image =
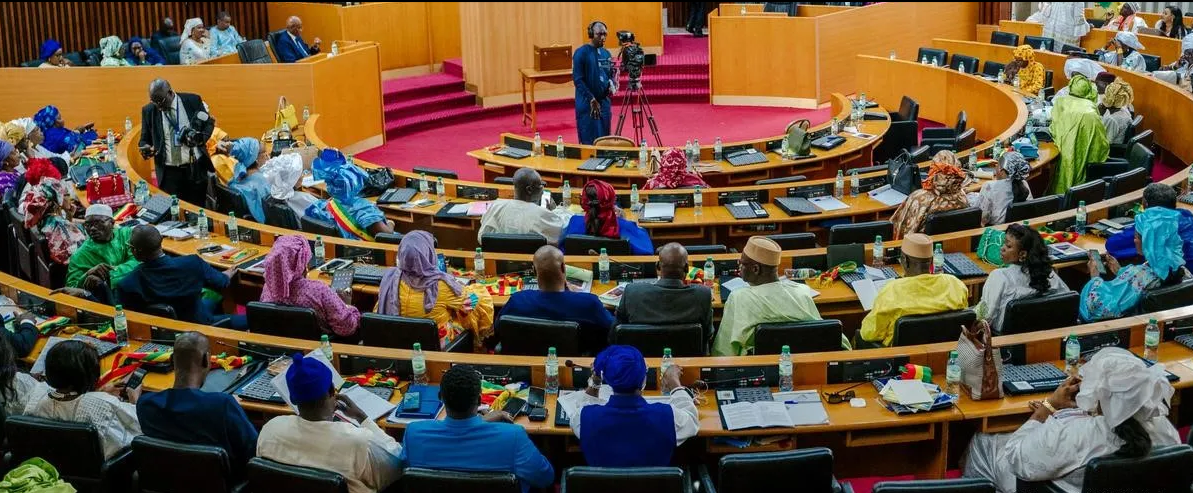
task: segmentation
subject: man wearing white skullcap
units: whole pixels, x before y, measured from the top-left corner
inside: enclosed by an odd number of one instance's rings
[[[1082,491],[1085,466],[1093,458],[1114,454],[1123,457],[1143,457],[1155,447],[1180,444],[1180,436],[1167,417],[1174,389],[1167,380],[1164,365],[1146,366],[1142,359],[1122,348],[1110,347],[1098,351],[1079,371],[1079,376],[1064,383],[1048,398],[1028,404],[1033,412],[1031,419],[1012,434],[976,434],[970,445],[962,472],[965,477],[983,477],[994,481],[1000,492],[1015,492],[1017,478],[1027,481],[1051,481],[1063,491],[1074,493]]]
[[[123,227],[115,227],[112,207],[101,204],[92,204],[86,210],[83,227],[89,237],[75,252],[71,257],[68,264],[66,283],[67,287],[87,289],[93,293],[104,291],[121,280],[139,264],[132,254],[129,244],[131,236],[131,228]]]

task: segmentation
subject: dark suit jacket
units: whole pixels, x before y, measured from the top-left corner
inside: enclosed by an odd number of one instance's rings
[[[189,126],[197,131],[193,142],[183,142],[188,146],[197,150],[200,154],[197,162],[205,165],[193,167],[193,171],[198,178],[199,171],[203,173],[202,178],[211,167],[206,145],[215,127],[214,117],[208,114],[201,97],[195,94],[185,93],[176,93],[176,97],[181,99],[181,104],[189,119]],[[157,153],[153,156],[156,165],[158,159],[162,159],[166,150],[165,139],[173,137],[163,130],[163,122],[166,118],[165,114],[151,103],[142,107],[142,129],[139,146],[152,145]],[[200,115],[206,115],[205,119]]]
[[[141,264],[117,284],[117,298],[124,308],[132,311],[143,312],[148,305],[163,304],[172,306],[179,320],[210,325],[213,315],[201,305],[202,288],[207,287],[217,291],[224,289],[229,283],[229,278],[196,255],[180,257],[163,256]]]
[[[292,39],[288,32],[282,32],[277,38],[278,42],[274,49],[279,62],[284,63],[293,63],[306,57],[302,52],[295,40],[302,45],[306,49],[308,56],[319,53],[319,48],[314,47],[306,44],[300,36]]]
[[[713,333],[712,293],[708,287],[697,285],[685,285],[681,279],[658,279],[655,284],[645,283],[634,283],[628,284],[616,310],[618,324],[656,324],[654,325],[696,323],[702,324],[705,341],[709,340]]]

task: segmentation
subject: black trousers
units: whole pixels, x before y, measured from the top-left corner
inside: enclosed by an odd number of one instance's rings
[[[698,31],[703,30],[706,16],[705,13],[705,2],[691,2],[692,9],[687,24],[687,29],[690,31]]]
[[[207,184],[203,181],[195,179],[193,167],[200,166],[199,162],[181,166],[156,166],[158,186],[163,192],[172,195],[177,195],[180,200],[202,208],[206,202],[206,192]]]

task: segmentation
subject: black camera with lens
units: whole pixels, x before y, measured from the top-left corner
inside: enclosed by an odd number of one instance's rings
[[[636,41],[635,36],[631,31],[626,30],[618,31],[617,35],[621,49],[620,53],[621,67],[628,75],[629,79],[632,84],[637,84],[640,80],[643,67],[647,65],[654,65],[656,61],[655,56],[648,56],[642,48]]]

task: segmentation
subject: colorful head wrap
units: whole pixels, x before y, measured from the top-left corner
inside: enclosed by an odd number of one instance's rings
[[[324,181],[328,193],[335,199],[342,202],[350,202],[357,198],[359,192],[363,189],[364,183],[368,175],[355,166],[347,164],[346,158],[339,150],[329,148],[323,150],[314,160],[312,165],[314,179]]]
[[[591,180],[585,185],[581,204],[585,213],[585,233],[589,235],[611,238],[619,238],[620,234],[616,207],[617,197],[614,188],[606,182],[599,180]]]
[[[28,184],[33,185],[37,185],[44,179],[48,178],[58,180],[62,178],[60,171],[57,168],[49,159],[43,158],[32,158],[27,162],[25,177]]]
[[[47,106],[38,111],[34,117],[34,121],[39,128],[44,132],[56,126],[60,115],[59,109],[52,105],[47,105]]]
[[[0,167],[3,167],[4,162],[8,157],[15,149],[14,145],[6,140],[0,139]]]
[[[681,149],[674,148],[667,151],[663,156],[657,173],[647,181],[645,189],[671,189],[697,185],[707,187],[707,183],[703,181],[699,174],[687,171],[687,160],[685,154]]]
[[[27,135],[22,125],[14,121],[0,125],[0,129],[2,129],[2,134],[0,138],[14,145],[18,144],[21,140],[25,139]]]
[[[235,179],[241,179],[249,167],[255,164],[259,154],[261,146],[257,139],[249,137],[234,140],[230,151],[230,155],[237,160],[235,175]]]
[[[1096,88],[1093,83],[1082,74],[1075,74],[1069,83],[1068,88],[1071,96],[1088,100],[1096,103],[1098,94]]]
[[[429,311],[435,306],[439,292],[439,281],[444,281],[457,296],[462,292],[462,288],[453,276],[439,270],[436,253],[434,249],[435,239],[430,233],[420,230],[416,230],[404,235],[399,245],[398,260],[398,265],[400,273],[400,280],[413,289],[424,293],[424,310]],[[396,285],[392,288],[397,289]]]
[[[294,353],[292,357],[292,363],[287,369],[285,378],[290,394],[290,400],[292,404],[299,405],[320,400],[328,395],[332,385],[332,379],[331,370],[323,363],[313,358],[306,358],[300,353]]]
[[[285,302],[290,301],[297,282],[306,278],[307,269],[312,253],[308,244],[303,237],[296,235],[286,235],[276,239],[265,261],[265,269],[266,275],[261,297],[262,301],[276,301]]]
[[[123,45],[121,39],[117,36],[109,36],[101,39],[99,43],[101,53],[104,58],[118,58],[120,50]]]
[[[1178,225],[1180,221],[1180,215],[1178,211],[1162,207],[1150,207],[1135,216],[1135,228],[1141,239],[1142,253],[1151,269],[1162,279],[1166,278],[1185,264],[1183,256],[1182,241],[1178,231]]]
[[[1129,107],[1133,101],[1133,88],[1121,79],[1117,79],[1107,86],[1103,98],[1103,105],[1108,108],[1122,108]]]
[[[1007,172],[1009,179],[1017,181],[1026,180],[1029,175],[1031,170],[1030,165],[1026,159],[1021,153],[1015,151],[1011,151],[1003,154],[1000,160],[1000,168]]]
[[[1035,51],[1030,45],[1024,44],[1017,47],[1013,50],[1013,57],[1017,60],[1021,60],[1025,62],[1025,65],[1029,64],[1034,61]]]
[[[592,371],[600,376],[603,383],[611,386],[616,393],[630,393],[642,388],[645,382],[647,371],[645,360],[640,352],[632,346],[624,345],[611,345],[597,355],[593,364]]]
[[[64,47],[57,41],[52,39],[47,39],[43,44],[40,51],[40,58],[47,61],[51,57],[58,51]]]
[[[922,188],[926,190],[934,190],[941,194],[952,193],[960,189],[961,185],[965,178],[965,174],[958,165],[958,159],[953,151],[941,150],[932,159],[927,179],[923,181]]]
[[[22,200],[26,212],[24,223],[26,228],[32,228],[40,224],[46,213],[50,211],[52,205],[61,206],[68,191],[59,179],[45,178],[37,185],[33,186],[23,195]]]

